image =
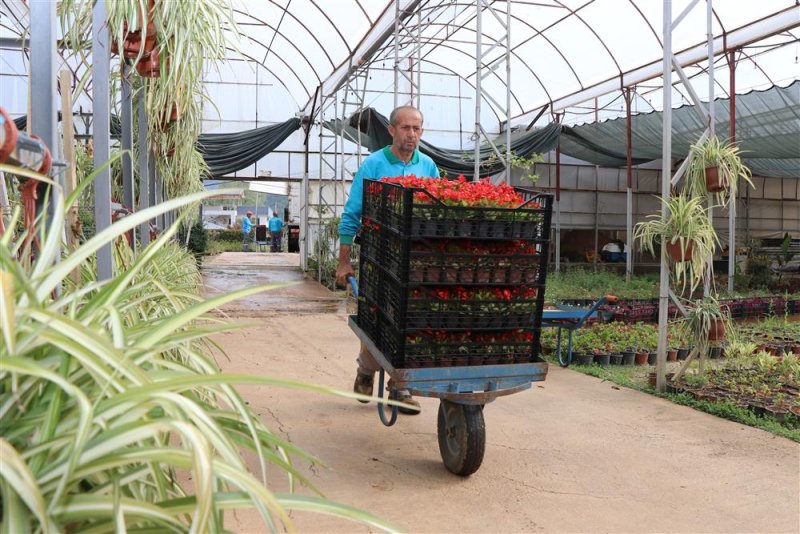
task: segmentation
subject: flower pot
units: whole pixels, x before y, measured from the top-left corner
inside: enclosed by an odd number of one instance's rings
[[[611,355],[609,354],[598,354],[594,356],[594,363],[601,366],[606,366],[610,365],[611,359]]]
[[[161,64],[159,58],[158,51],[154,49],[154,50],[140,60],[136,65],[137,71],[141,77],[153,78],[160,77],[161,70],[160,66]]]
[[[642,352],[639,352],[635,353],[634,360],[635,365],[644,365],[647,363],[648,357],[648,352],[640,351]]]
[[[678,357],[678,350],[676,349],[672,349],[667,352],[667,356],[666,361],[671,362],[677,361]]]
[[[709,358],[713,359],[717,359],[720,357],[721,349],[720,347],[710,347],[708,353]]]
[[[579,365],[590,365],[593,360],[593,354],[577,353],[573,353],[573,363]]]
[[[725,188],[720,184],[719,177],[719,170],[717,166],[705,167],[705,174],[706,190],[710,193],[714,193],[722,191]]]
[[[684,244],[686,244],[685,248],[681,248],[681,244],[680,240],[675,242],[666,244],[666,250],[668,254],[674,262],[690,261],[692,257],[694,245],[694,241],[689,241]]]
[[[712,319],[709,330],[708,337],[708,341],[714,341],[721,340],[725,339],[725,324],[724,320],[716,318],[717,319]]]
[[[679,348],[677,352],[677,359],[680,361],[686,360],[691,349],[683,347],[685,348]]]
[[[483,365],[484,358],[482,355],[472,354],[471,354],[468,359],[468,365],[473,366],[478,366]]]
[[[621,353],[622,359],[621,363],[624,365],[633,365],[635,362],[635,357],[636,353],[632,351],[624,351]]]
[[[657,352],[649,352],[647,357],[647,361],[648,365],[655,365],[657,361]]]
[[[623,356],[621,353],[615,353],[617,354],[612,354],[610,357],[610,361],[611,365],[618,365],[622,364]]]

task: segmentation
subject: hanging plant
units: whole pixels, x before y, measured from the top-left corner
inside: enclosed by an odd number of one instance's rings
[[[751,178],[751,170],[740,160],[740,147],[712,136],[704,142],[692,145],[690,151],[692,156],[692,160],[687,170],[687,186],[690,196],[704,196],[709,193],[716,193],[716,201],[722,206],[726,206],[731,198],[735,199],[738,191],[738,183],[741,179],[754,188]]]
[[[692,291],[702,282],[706,265],[706,259],[712,254],[719,243],[719,239],[703,205],[704,197],[689,197],[685,195],[676,195],[665,201],[659,197],[667,209],[667,216],[663,220],[661,214],[648,215],[648,220],[637,224],[634,230],[634,238],[639,240],[643,249],[655,255],[657,245],[663,245],[673,254],[674,270],[676,281],[682,283],[684,287],[689,282]]]
[[[708,295],[703,298],[696,301],[691,305],[687,311],[687,325],[694,339],[697,346],[703,347],[707,346],[707,342],[721,340],[725,338],[725,332],[730,321],[730,314],[728,308],[721,306],[718,300],[713,295]]]

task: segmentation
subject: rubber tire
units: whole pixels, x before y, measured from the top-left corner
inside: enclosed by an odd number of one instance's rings
[[[485,426],[482,405],[467,405],[441,400],[437,420],[437,430],[440,453],[445,467],[451,472],[460,476],[469,476],[478,470],[483,460],[485,449]],[[448,425],[450,429],[448,436]]]

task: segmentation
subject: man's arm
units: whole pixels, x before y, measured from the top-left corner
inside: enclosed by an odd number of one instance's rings
[[[350,256],[352,245],[346,244],[340,244],[339,255],[339,260],[336,272],[336,278],[340,285],[346,286],[347,282],[347,276],[355,274],[350,260]]]

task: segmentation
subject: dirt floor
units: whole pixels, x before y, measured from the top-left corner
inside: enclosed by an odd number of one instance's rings
[[[437,399],[421,399],[422,414],[402,417],[394,427],[386,428],[379,421],[374,405],[302,392],[263,387],[240,387],[246,399],[271,429],[324,462],[325,466],[299,466],[328,498],[369,511],[409,532],[800,532],[800,444],[568,370],[551,365],[547,379],[520,393],[499,399],[485,407],[487,442],[483,467],[468,479],[449,474],[440,461],[436,433]],[[238,321],[252,320],[254,327],[216,337],[231,360],[218,359],[225,371],[292,378],[344,389],[352,388],[358,340],[348,327],[341,299],[301,275],[295,254],[227,253],[205,260],[204,270],[209,293],[272,281],[303,281],[296,285],[254,297],[224,309]],[[324,516],[294,513],[293,518],[298,532],[368,532],[367,527]],[[265,532],[255,512],[239,512],[228,528],[247,533]],[[285,486],[274,469],[271,489],[284,492]]]

